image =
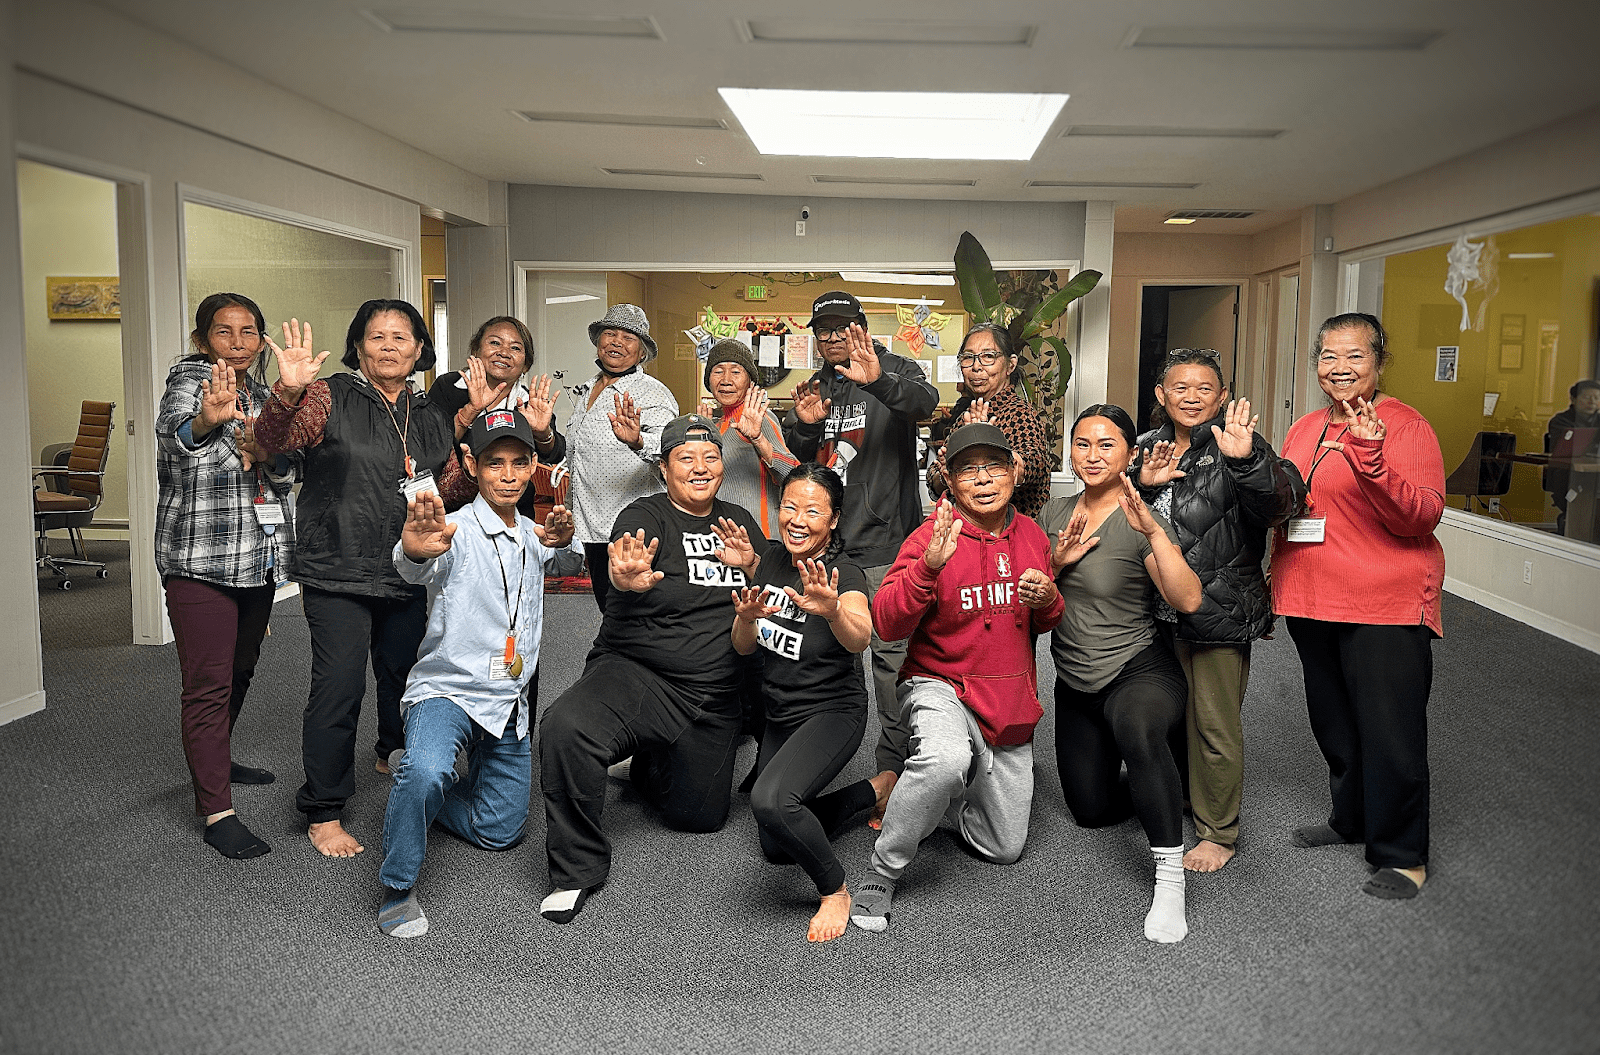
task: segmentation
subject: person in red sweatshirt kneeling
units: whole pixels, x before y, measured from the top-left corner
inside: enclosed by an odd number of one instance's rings
[[[1017,468],[1010,442],[996,426],[978,422],[953,431],[945,448],[950,494],[904,544],[871,605],[880,636],[910,639],[897,688],[899,706],[912,731],[913,753],[891,795],[870,860],[871,870],[856,892],[851,919],[860,928],[880,932],[887,927],[895,886],[921,844],[948,815],[959,837],[982,858],[1005,865],[1019,859],[1026,840],[1033,788],[1032,739],[1042,711],[1038,701],[1033,635],[1050,631],[1062,617],[1063,603],[1051,572],[1051,541],[1034,521],[1010,508]]]

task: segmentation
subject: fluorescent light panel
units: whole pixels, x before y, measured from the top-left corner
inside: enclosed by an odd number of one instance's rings
[[[578,294],[575,295],[552,297],[547,298],[545,302],[548,305],[555,305],[577,303],[601,299],[597,296],[592,294]]]
[[[859,283],[913,285],[952,286],[956,283],[953,276],[946,274],[925,274],[861,271],[841,272],[841,279],[846,282]]]
[[[1226,26],[1151,26],[1134,29],[1124,46],[1136,48],[1171,48],[1259,50],[1420,51],[1441,37],[1443,31],[1370,28],[1320,28],[1281,26],[1230,27]]]
[[[689,129],[727,130],[727,122],[719,118],[705,117],[563,112],[548,112],[513,110],[513,114],[525,121],[532,123],[542,122],[655,127]]]
[[[1193,218],[1175,217],[1169,217],[1162,221],[1164,224],[1175,225],[1186,225],[1195,223],[1197,221]]]
[[[567,15],[520,15],[414,7],[380,7],[362,9],[362,15],[386,31],[450,33],[478,33],[654,39],[661,39],[661,34],[653,19],[641,16]]]
[[[1253,139],[1271,139],[1285,134],[1285,129],[1219,128],[1199,128],[1166,126],[1099,125],[1071,125],[1062,133],[1064,137],[1206,138]]]
[[[1553,259],[1556,254],[1552,252],[1535,252],[1531,253],[1506,253],[1507,259],[1516,260],[1528,260]]]
[[[1023,186],[1035,188],[1088,188],[1093,189],[1104,188],[1127,189],[1196,189],[1201,184],[1189,182],[1158,182],[1045,180],[1027,180]]]
[[[609,175],[622,176],[645,176],[699,179],[719,179],[761,181],[765,178],[756,173],[719,172],[699,170],[671,170],[632,168],[620,168],[602,167],[601,171]]]
[[[1066,94],[822,91],[813,90],[724,88],[717,89],[759,152],[766,155],[955,160],[1030,160],[1068,98]]]
[[[873,297],[861,296],[856,299],[862,303],[902,305],[925,305],[933,307],[940,307],[945,303],[943,299],[923,299]]]
[[[814,183],[823,184],[911,186],[951,187],[972,187],[977,185],[977,180],[972,178],[940,177],[885,177],[814,174],[810,178]]]
[[[833,46],[848,44],[892,45],[1030,46],[1037,32],[1036,25],[981,22],[952,22],[909,19],[845,21],[817,19],[771,18],[767,19],[735,19],[735,28],[742,41],[757,43],[812,43]]]

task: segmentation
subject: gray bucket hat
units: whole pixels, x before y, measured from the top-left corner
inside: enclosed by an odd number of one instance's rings
[[[628,303],[620,303],[610,307],[602,319],[590,324],[588,330],[592,345],[598,346],[599,335],[603,329],[619,329],[632,333],[642,341],[646,350],[642,362],[648,362],[657,356],[657,346],[649,332],[649,323],[642,308]]]

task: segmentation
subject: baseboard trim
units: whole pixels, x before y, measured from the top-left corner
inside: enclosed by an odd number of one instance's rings
[[[46,704],[46,693],[43,689],[0,705],[0,726],[45,709]]]
[[[1446,591],[1595,653],[1600,653],[1600,634],[1482,589],[1464,583],[1447,575],[1442,583]]]

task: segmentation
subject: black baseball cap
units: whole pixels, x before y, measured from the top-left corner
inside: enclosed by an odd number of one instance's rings
[[[667,423],[662,430],[660,450],[660,457],[664,460],[670,451],[687,442],[698,441],[711,442],[721,449],[723,445],[721,430],[713,420],[697,414],[690,414],[678,417]]]
[[[811,319],[805,324],[808,329],[814,326],[820,318],[831,316],[855,319],[866,330],[867,322],[861,303],[856,297],[846,291],[834,291],[823,294],[814,301]]]
[[[949,434],[944,453],[945,461],[947,465],[953,462],[957,455],[970,448],[980,446],[995,448],[1009,455],[1013,455],[1013,447],[1003,431],[994,425],[980,422],[961,426]]]
[[[490,409],[477,417],[469,428],[466,439],[469,450],[475,458],[497,440],[511,438],[523,443],[532,451],[537,451],[532,428],[521,413],[508,409]]]

